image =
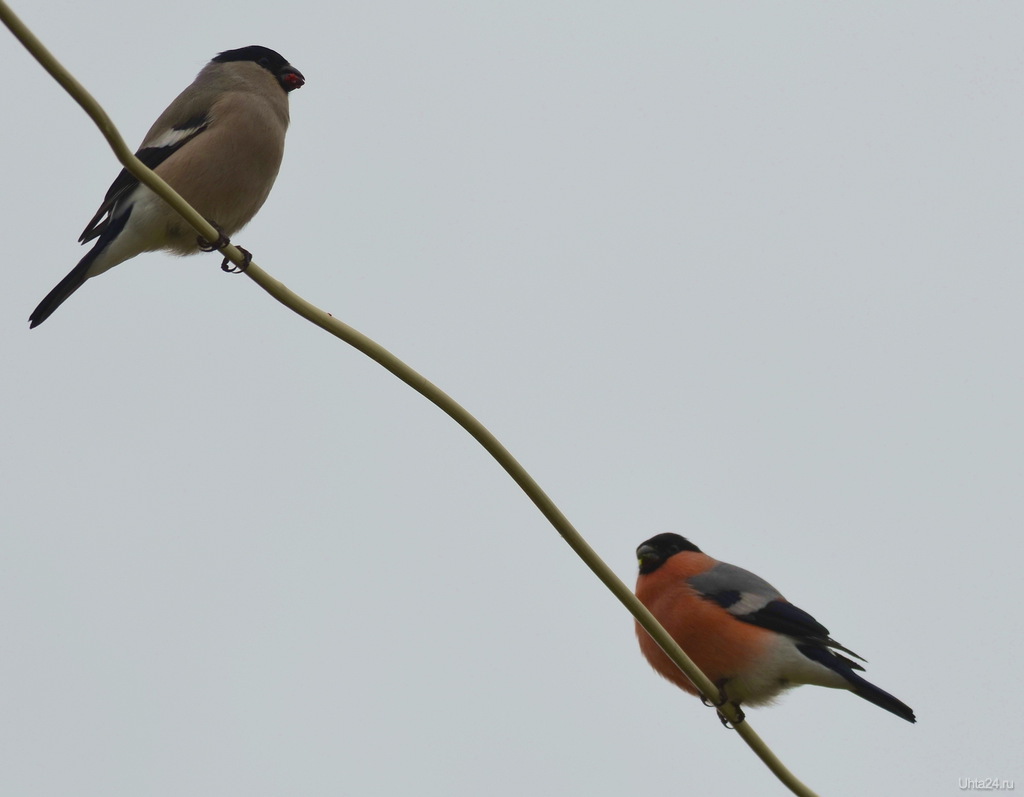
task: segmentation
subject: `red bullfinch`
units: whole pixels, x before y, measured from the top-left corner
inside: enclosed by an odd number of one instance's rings
[[[640,569],[635,594],[711,681],[718,685],[723,698],[735,704],[768,704],[784,690],[804,683],[846,689],[910,722],[917,721],[911,707],[857,675],[864,668],[837,650],[864,662],[859,656],[830,638],[828,630],[805,612],[785,600],[775,588],[755,574],[712,558],[679,534],[664,533],[647,540],[636,549]],[[635,627],[642,653],[658,673],[689,693],[698,694],[697,689],[638,623]]]

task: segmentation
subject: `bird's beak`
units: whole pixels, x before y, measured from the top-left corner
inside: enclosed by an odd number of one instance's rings
[[[280,81],[287,92],[300,88],[304,85],[305,79],[301,72],[300,72],[289,64],[284,67],[279,73]]]
[[[656,561],[658,558],[658,554],[652,546],[644,544],[639,547],[636,552],[637,557],[640,568],[643,569],[646,562]]]

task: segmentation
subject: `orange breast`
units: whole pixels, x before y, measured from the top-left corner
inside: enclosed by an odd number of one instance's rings
[[[755,665],[772,641],[772,632],[738,620],[717,604],[701,597],[685,582],[688,577],[704,572],[716,564],[716,560],[702,553],[684,552],[672,557],[656,571],[639,577],[636,590],[637,596],[710,680],[715,683],[742,675],[745,670]],[[636,629],[642,653],[658,673],[690,693],[697,694],[695,687],[638,623]]]

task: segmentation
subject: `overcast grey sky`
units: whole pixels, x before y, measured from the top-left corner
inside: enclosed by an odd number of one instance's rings
[[[236,240],[289,287],[387,345],[488,423],[626,582],[635,580],[635,546],[659,531],[682,532],[711,554],[760,573],[870,661],[867,677],[917,710],[916,727],[844,692],[807,687],[747,716],[786,764],[821,795],[957,795],[961,778],[1008,778],[1024,789],[1020,627],[1024,441],[1022,175],[1024,5],[1009,2],[807,3],[268,3],[233,4],[57,1],[13,6],[103,104],[132,144],[215,52],[258,42],[281,51],[309,80],[292,98],[292,124],[283,170],[267,206]],[[374,364],[277,305],[246,278],[221,274],[218,257],[142,256],[89,283],[31,334],[27,314],[83,254],[75,241],[119,167],[90,121],[4,31],[6,121],[0,132],[5,286],[0,296],[3,413],[0,417],[0,793],[7,795],[486,795],[786,794],[758,760],[698,702],[658,678],[639,655],[628,616],[477,444],[433,407]]]

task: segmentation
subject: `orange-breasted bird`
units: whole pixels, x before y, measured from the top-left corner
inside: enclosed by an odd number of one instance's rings
[[[857,674],[865,668],[847,656],[866,661],[831,638],[828,630],[810,615],[790,603],[769,583],[747,570],[713,559],[681,535],[666,533],[651,538],[638,547],[639,573],[635,594],[703,672],[721,689],[724,698],[735,704],[768,704],[785,689],[804,684],[846,689],[910,722],[916,721],[913,709]],[[638,623],[635,627],[642,653],[658,673],[691,694],[699,694],[697,689]]]

